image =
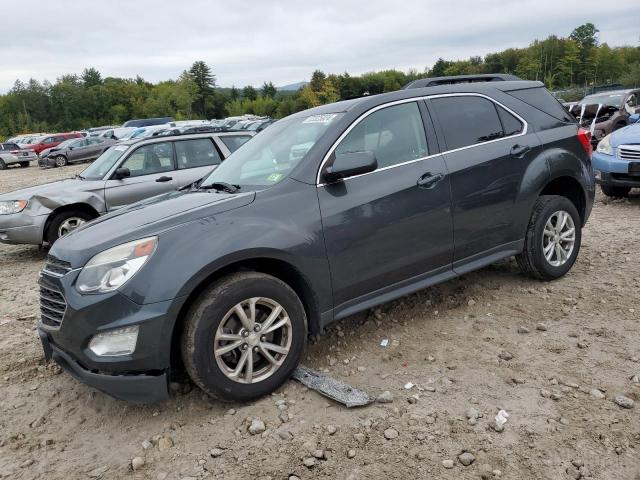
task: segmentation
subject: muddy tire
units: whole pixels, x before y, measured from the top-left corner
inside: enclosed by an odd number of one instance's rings
[[[606,196],[611,197],[617,198],[628,197],[629,193],[631,189],[630,187],[621,187],[606,185],[601,185],[600,187],[602,191]]]
[[[184,365],[192,380],[211,397],[227,401],[247,401],[269,394],[289,378],[301,360],[307,337],[307,321],[304,307],[293,289],[282,281],[272,276],[256,272],[238,272],[222,278],[201,293],[189,309],[181,337],[181,352]]]
[[[526,234],[523,252],[515,257],[523,273],[534,278],[545,280],[553,280],[564,276],[572,267],[578,255],[581,243],[581,219],[576,208],[572,202],[565,197],[552,195],[545,195],[539,197],[535,203]]]

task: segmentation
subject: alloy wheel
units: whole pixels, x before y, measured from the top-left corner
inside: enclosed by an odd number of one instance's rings
[[[63,221],[60,225],[58,229],[58,237],[61,237],[69,233],[77,228],[86,222],[85,220],[79,217],[70,217]]]
[[[576,237],[576,231],[574,222],[570,214],[562,209],[552,214],[547,221],[544,228],[542,242],[543,253],[545,258],[550,265],[557,267],[565,264],[570,258],[574,249]]]
[[[292,324],[287,312],[279,303],[271,299],[262,297],[254,297],[242,301],[230,309],[220,323],[215,335],[213,349],[217,364],[226,377],[238,383],[250,384],[262,381],[274,374],[284,362],[291,347],[292,339]]]

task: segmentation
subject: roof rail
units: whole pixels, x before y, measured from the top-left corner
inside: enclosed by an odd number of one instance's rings
[[[464,83],[490,82],[497,81],[517,81],[522,79],[516,76],[508,74],[478,74],[476,75],[468,75],[446,76],[420,79],[413,81],[402,87],[403,90],[417,88]]]

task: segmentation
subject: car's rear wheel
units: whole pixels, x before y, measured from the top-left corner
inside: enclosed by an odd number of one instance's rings
[[[517,263],[524,273],[535,278],[547,280],[552,280],[563,276],[571,269],[577,257],[581,244],[581,219],[575,206],[570,200],[561,196],[545,195],[539,197],[534,206],[526,234],[523,252],[516,257]]]
[[[68,210],[56,214],[49,225],[47,232],[47,240],[51,245],[59,238],[69,233],[88,221],[94,218],[93,216],[86,212],[78,210]]]
[[[1,158],[0,160],[0,170],[3,170],[7,168],[6,164]]]
[[[269,394],[287,380],[300,362],[306,341],[307,323],[304,307],[296,294],[287,284],[272,276],[256,272],[239,272],[223,278],[201,293],[188,312],[181,340],[181,350],[183,362],[192,380],[209,395],[219,399],[231,401],[247,401]]]
[[[630,187],[622,187],[606,185],[600,185],[601,189],[603,193],[607,196],[612,197],[627,197],[631,189]]]
[[[59,155],[54,158],[55,165],[58,167],[63,167],[67,165],[67,159],[63,155]]]

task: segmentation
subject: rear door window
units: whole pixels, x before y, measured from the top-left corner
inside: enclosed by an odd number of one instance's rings
[[[253,137],[246,135],[236,135],[234,136],[223,136],[219,137],[219,138],[229,150],[232,153],[245,143]]]
[[[418,106],[414,101],[381,109],[371,114],[355,126],[340,143],[335,150],[336,154],[359,152],[365,151],[374,153],[379,168],[390,166],[405,162],[422,158],[427,156],[427,143],[421,115]]]
[[[218,165],[221,161],[221,157],[210,138],[202,138],[200,139],[194,139],[175,142],[175,146],[178,168],[183,169],[206,166]]]
[[[448,151],[493,140],[504,136],[502,125],[494,103],[485,98],[476,96],[454,96],[450,97],[433,98],[431,102],[442,128]]]

